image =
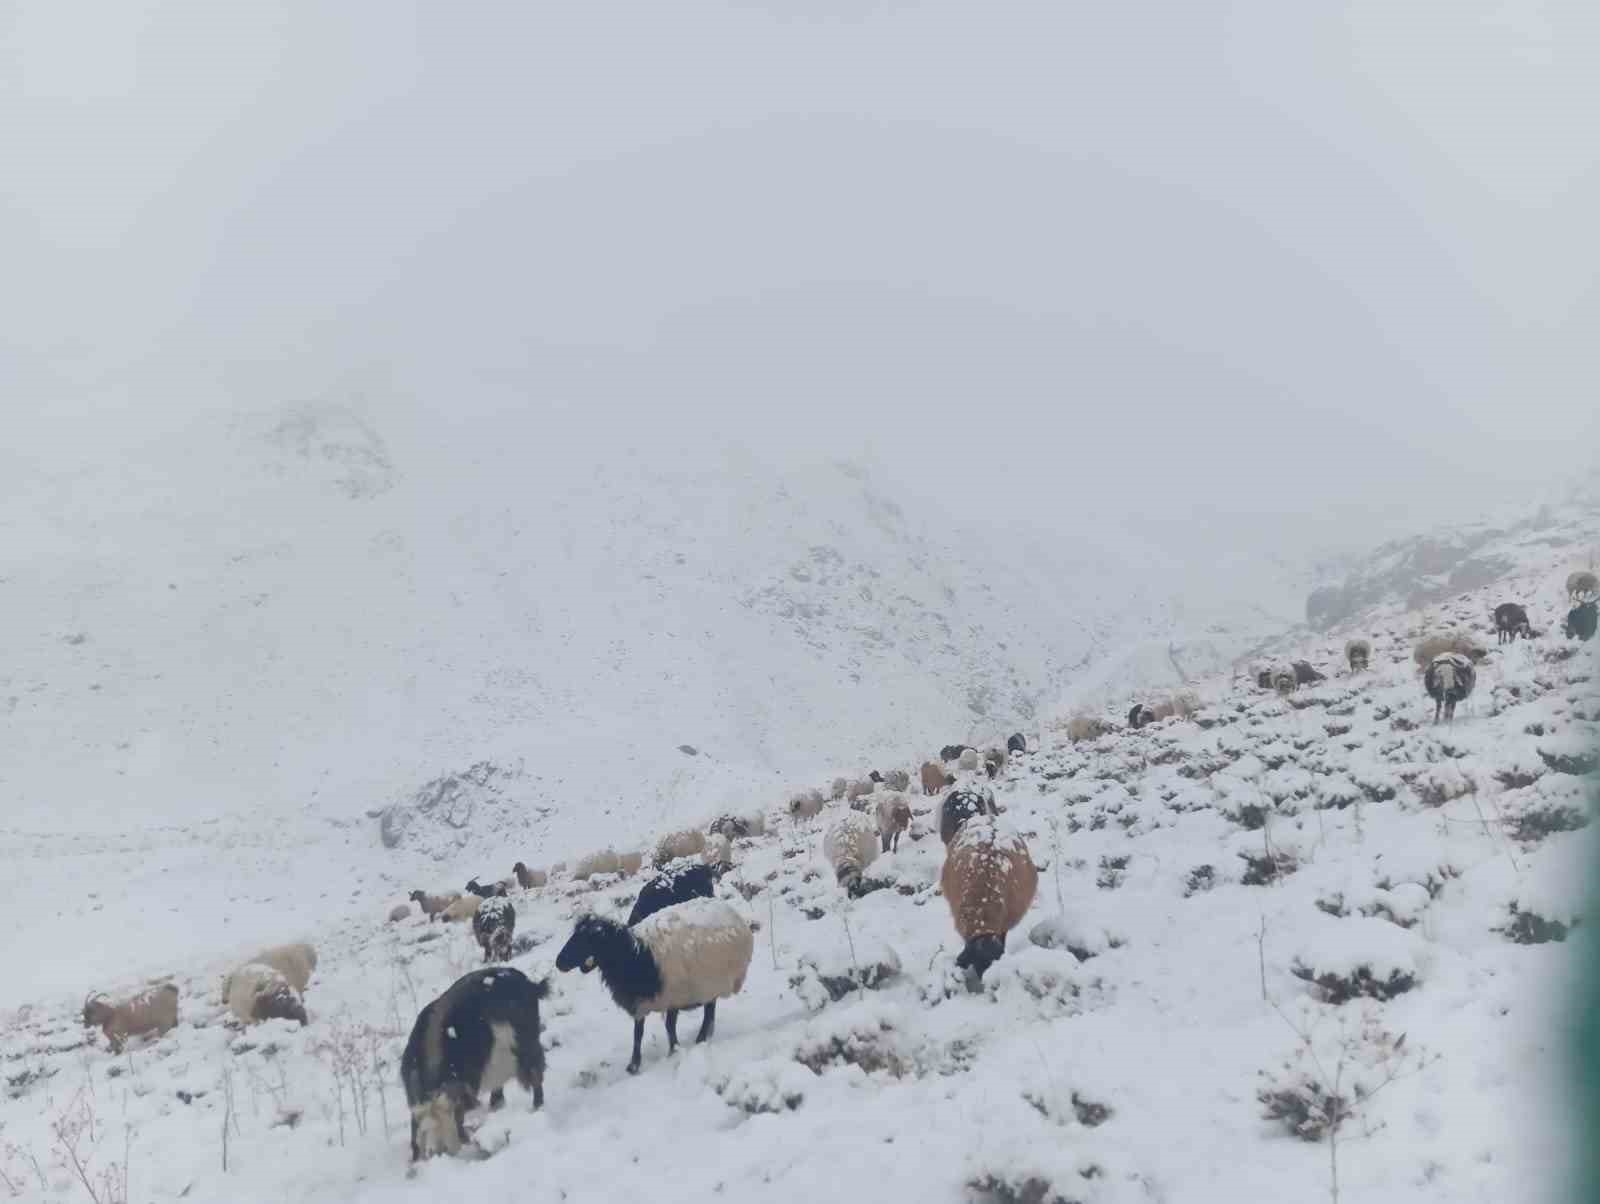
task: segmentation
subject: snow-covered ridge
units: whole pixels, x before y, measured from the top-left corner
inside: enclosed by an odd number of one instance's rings
[[[1566,570],[1564,553],[1536,568],[1423,613],[1374,612],[1359,627],[1374,646],[1369,673],[1337,671],[1342,631],[1287,649],[1331,670],[1328,680],[1280,700],[1241,674],[1196,683],[1208,706],[1195,718],[1011,758],[995,792],[1042,870],[1038,899],[976,996],[951,971],[957,942],[937,882],[942,856],[933,799],[915,798],[918,818],[899,851],[872,864],[866,897],[848,905],[820,857],[822,832],[843,802],[803,826],[773,819],[767,836],[742,841],[720,894],[758,926],[756,954],[744,990],[719,1008],[716,1038],[667,1061],[659,1024],[649,1028],[641,1076],[625,1075],[630,1024],[592,977],[556,974],[547,1008],[546,1111],[533,1116],[514,1090],[507,1111],[484,1116],[478,1140],[498,1152],[486,1165],[435,1161],[407,1179],[403,1103],[393,1068],[415,1010],[478,960],[470,934],[416,919],[386,927],[381,919],[408,883],[364,892],[361,918],[317,930],[322,957],[308,996],[313,1024],[231,1032],[214,997],[216,964],[176,961],[184,1020],[172,1037],[119,1059],[83,1046],[70,999],[42,1000],[3,1029],[5,1173],[33,1186],[32,1155],[55,1196],[74,1189],[50,1164],[51,1122],[95,1110],[97,1167],[120,1161],[127,1131],[137,1199],[396,1201],[470,1192],[537,1191],[579,1202],[647,1192],[654,1199],[810,1200],[891,1159],[896,1194],[927,1200],[1058,1199],[1105,1203],[1324,1196],[1330,1167],[1325,1089],[1336,1067],[1350,1107],[1336,1156],[1342,1200],[1546,1199],[1565,1151],[1558,1092],[1560,1017],[1593,846],[1594,649],[1558,637],[1496,646],[1483,618],[1505,596],[1550,609]],[[518,968],[542,976],[581,909],[624,917],[639,883],[607,877],[517,896]],[[1409,651],[1417,633],[1459,623],[1485,636],[1477,692],[1453,725],[1434,727]],[[231,1107],[228,1172],[221,1169],[221,1125]],[[414,886],[454,887],[442,869]],[[545,864],[586,849],[550,846]],[[314,872],[286,885],[327,887]]]

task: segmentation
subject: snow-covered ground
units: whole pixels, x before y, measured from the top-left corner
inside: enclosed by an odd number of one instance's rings
[[[744,794],[768,809],[768,834],[742,841],[720,891],[758,927],[755,959],[743,992],[720,1006],[715,1040],[667,1059],[660,1020],[649,1025],[642,1074],[625,1075],[630,1025],[595,978],[551,973],[555,954],[583,908],[625,915],[639,880],[571,881],[517,896],[518,969],[551,977],[545,1110],[534,1115],[518,1090],[477,1132],[488,1162],[435,1160],[409,1175],[398,1057],[417,1009],[479,960],[469,932],[420,919],[383,922],[410,888],[457,889],[467,876],[573,860],[601,843],[638,848],[669,822],[705,821],[734,797],[622,806],[536,843],[507,828],[494,848],[380,849],[371,819],[316,815],[218,819],[215,843],[153,829],[137,837],[9,835],[7,864],[26,854],[29,896],[8,903],[16,924],[50,934],[49,899],[84,895],[94,944],[171,957],[184,1019],[173,1035],[115,1057],[83,1033],[64,982],[21,995],[0,1031],[0,1185],[21,1196],[88,1199],[62,1155],[75,1143],[90,1179],[126,1166],[130,1200],[417,1201],[488,1192],[541,1200],[815,1200],[819,1190],[925,1200],[1228,1202],[1326,1197],[1336,1169],[1341,1201],[1535,1201],[1556,1184],[1566,1139],[1557,1091],[1574,942],[1560,940],[1582,911],[1596,724],[1593,649],[1560,638],[1561,590],[1575,547],[1529,546],[1513,577],[1418,613],[1390,606],[1347,628],[1271,650],[1311,659],[1329,678],[1280,700],[1240,673],[1202,679],[1199,715],[1074,746],[1050,723],[1038,751],[1013,759],[993,786],[1042,871],[1037,900],[978,995],[966,993],[951,965],[959,946],[938,887],[937,800],[916,796],[912,837],[868,869],[876,890],[848,903],[819,856],[824,828],[846,803],[800,825],[781,818],[781,792]],[[218,975],[255,943],[307,935],[320,947],[305,1029],[279,1021],[242,1032],[226,1022],[215,993]],[[1451,726],[1434,726],[1409,651],[1420,633],[1470,628],[1487,646],[1475,694]],[[1486,615],[1505,599],[1525,601],[1543,638],[1496,647]],[[1356,633],[1374,641],[1373,669],[1355,677],[1341,670],[1343,640]],[[65,949],[83,988],[138,985],[94,975],[94,948]],[[836,991],[856,966],[894,969],[869,989]],[[1323,1132],[1332,1090],[1350,1102],[1333,1146]],[[865,767],[851,743],[816,778]],[[52,877],[52,856],[65,850],[72,873]]]

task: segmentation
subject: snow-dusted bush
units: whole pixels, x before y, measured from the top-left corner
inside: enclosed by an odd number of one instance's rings
[[[1327,923],[1317,928],[1314,940],[1295,957],[1291,973],[1312,985],[1323,1002],[1337,1005],[1362,997],[1384,1001],[1413,989],[1419,980],[1416,937],[1399,926],[1366,916]]]
[[[776,1114],[799,1109],[816,1077],[790,1058],[767,1058],[759,1061],[740,1063],[722,1075],[713,1085],[713,1090],[730,1106],[751,1115]]]
[[[864,989],[875,990],[897,978],[901,972],[901,963],[895,949],[873,936],[853,938],[854,951],[847,945],[825,953],[804,955],[799,959],[797,972],[790,976],[789,983],[806,1006],[814,1011]]]

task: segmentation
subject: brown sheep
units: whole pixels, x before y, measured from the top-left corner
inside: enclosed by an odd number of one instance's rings
[[[947,774],[940,763],[930,761],[923,764],[920,771],[920,778],[924,796],[936,795],[955,782],[954,776]]]
[[[475,895],[468,895],[456,899],[441,913],[439,918],[446,923],[468,921],[474,918],[479,908],[484,901],[482,897]]]
[[[909,803],[901,796],[887,793],[877,802],[876,817],[882,852],[897,851],[899,837],[909,828],[912,818],[912,813]]]
[[[1035,896],[1039,874],[1021,837],[993,818],[975,818],[964,824],[949,850],[941,874],[941,887],[964,946],[955,963],[979,983],[986,969],[1004,954],[1006,935],[1022,921]]]
[[[620,854],[618,860],[620,874],[626,877],[630,877],[639,872],[643,864],[643,855],[640,851]]]
[[[149,988],[119,1003],[112,1004],[101,994],[95,994],[86,999],[83,1010],[83,1023],[85,1027],[99,1026],[112,1053],[121,1053],[129,1037],[151,1035],[159,1037],[175,1027],[178,1020],[178,987],[171,983],[164,983]]]

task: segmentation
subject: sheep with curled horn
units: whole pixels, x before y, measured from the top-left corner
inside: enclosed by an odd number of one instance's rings
[[[1567,578],[1566,587],[1569,600],[1582,601],[1592,597],[1600,592],[1600,580],[1593,571],[1579,571],[1572,572]]]
[[[114,1004],[102,993],[93,993],[84,1000],[82,1019],[83,1026],[100,1028],[112,1053],[121,1053],[129,1038],[151,1036],[158,1038],[173,1029],[178,1023],[178,987],[169,981],[149,988]]]
[[[1496,607],[1492,617],[1497,636],[1497,644],[1515,641],[1519,636],[1525,639],[1531,639],[1533,634],[1530,621],[1524,608],[1517,603],[1505,602]]]
[[[1367,639],[1356,638],[1348,641],[1345,647],[1347,662],[1352,673],[1365,671],[1370,667],[1371,645]]]
[[[1449,652],[1436,657],[1425,670],[1424,685],[1426,693],[1436,701],[1435,725],[1441,717],[1452,722],[1457,704],[1465,699],[1472,693],[1475,683],[1475,669],[1469,657],[1459,653]]]
[[[479,1096],[487,1090],[491,1110],[504,1106],[504,1085],[513,1078],[532,1096],[532,1109],[543,1106],[544,1055],[540,1037],[539,1001],[549,993],[547,981],[532,981],[512,967],[471,970],[419,1012],[401,1058],[401,1077],[411,1115],[411,1157],[413,1161],[440,1153],[455,1154],[469,1141],[464,1122],[467,1110],[478,1107]]]

